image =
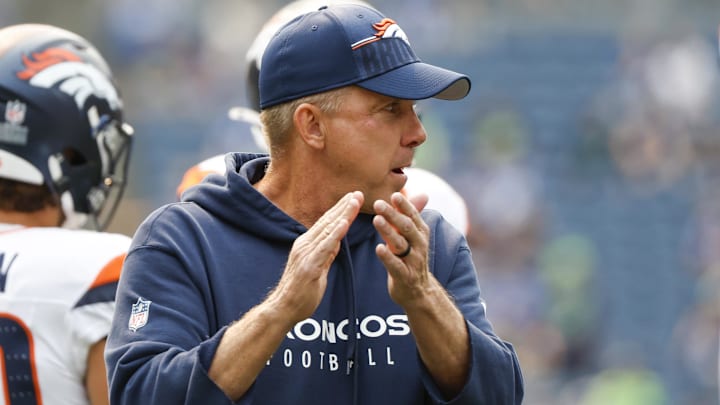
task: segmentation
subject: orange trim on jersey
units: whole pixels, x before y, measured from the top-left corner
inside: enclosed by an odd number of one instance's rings
[[[215,173],[215,170],[203,170],[197,166],[193,166],[192,168],[188,169],[184,175],[182,180],[176,190],[176,194],[178,198],[181,196],[184,191],[191,187],[200,183],[204,178],[210,174]]]
[[[26,230],[29,228],[25,226],[19,226],[19,227],[2,231],[0,231],[0,235],[3,235],[15,232]]]
[[[120,281],[119,280],[122,267],[126,254],[126,252],[114,258],[106,264],[95,279],[90,287],[90,289],[107,284]]]
[[[3,359],[0,362],[0,371],[2,372],[2,376],[4,376],[4,381],[3,383],[5,404],[11,404],[10,400],[9,389],[9,385],[7,381],[7,377],[6,364],[4,360],[5,358],[5,354],[1,345],[0,347],[0,357]]]
[[[18,317],[9,313],[0,313],[0,318],[12,319],[14,321],[23,329],[28,341],[28,348],[30,359],[30,366],[32,375],[33,385],[37,402],[37,405],[42,405],[42,395],[40,389],[36,368],[34,348],[34,341],[32,333],[25,323]],[[6,403],[10,404],[7,377],[5,367],[5,360],[4,352],[0,346],[0,351],[2,354],[2,368],[3,374],[6,378],[5,383],[4,381]]]

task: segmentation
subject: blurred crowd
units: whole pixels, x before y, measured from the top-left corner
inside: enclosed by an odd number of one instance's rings
[[[425,101],[419,105],[430,138],[417,154],[417,165],[440,174],[464,196],[472,215],[469,239],[495,332],[515,345],[526,378],[526,404],[718,405],[718,331],[720,327],[720,82],[717,35],[718,0],[605,2],[549,0],[498,1],[380,0],[371,2],[399,22],[422,58],[468,74],[474,83],[469,99],[451,105]],[[136,127],[136,140],[129,192],[109,230],[129,234],[152,209],[175,199],[175,188],[187,166],[226,150],[256,150],[246,128],[226,116],[230,106],[245,105],[245,52],[264,21],[286,1],[177,0],[70,0],[66,1],[6,0],[0,2],[0,24],[46,21],[75,31],[93,41],[106,55],[125,94],[127,119]]]

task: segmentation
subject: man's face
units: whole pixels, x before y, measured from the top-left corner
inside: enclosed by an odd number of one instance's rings
[[[380,199],[389,201],[390,195],[403,187],[407,179],[403,169],[411,165],[415,148],[426,140],[426,133],[416,114],[413,101],[388,97],[351,85],[343,95],[338,111],[324,114],[323,125],[327,138],[327,164],[338,191],[344,192],[358,190],[365,192],[365,205],[361,211],[370,212],[373,201]]]

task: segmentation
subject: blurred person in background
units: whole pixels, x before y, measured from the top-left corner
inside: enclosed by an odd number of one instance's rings
[[[247,96],[250,108],[240,106],[231,108],[228,114],[231,119],[247,123],[254,142],[259,153],[268,153],[269,149],[263,135],[262,125],[259,118],[260,104],[258,89],[259,72],[263,53],[272,36],[281,27],[292,19],[302,14],[316,10],[320,7],[332,3],[346,3],[370,5],[366,2],[351,0],[343,1],[299,0],[290,3],[279,10],[265,23],[249,48],[246,57],[246,72]],[[447,181],[431,171],[417,167],[410,167],[405,170],[408,179],[402,191],[408,198],[425,193],[428,197],[428,202],[424,209],[436,209],[447,220],[467,237],[470,227],[468,208],[464,199]],[[223,154],[210,157],[194,165],[187,170],[176,190],[176,196],[180,199],[183,192],[188,188],[200,182],[210,173],[224,174],[226,167]]]
[[[0,322],[5,404],[108,404],[107,380],[103,354],[113,312],[115,292],[123,259],[131,240],[128,236],[100,232],[109,222],[122,195],[131,143],[132,128],[124,122],[122,101],[110,69],[95,47],[82,37],[54,25],[22,24],[0,28]]]
[[[407,180],[404,169],[411,164],[415,149],[427,138],[412,101],[428,98],[461,99],[471,90],[467,76],[419,62],[398,24],[369,7],[334,4],[292,20],[275,35],[268,46],[259,77],[261,116],[271,155],[227,154],[225,176],[214,175],[183,193],[181,201],[157,209],[138,230],[125,263],[107,352],[112,400],[117,404],[147,402],[260,403],[519,404],[524,396],[521,372],[512,346],[495,335],[487,318],[469,248],[461,233],[432,210],[419,213],[427,201],[425,196],[408,199],[399,192]],[[371,76],[365,69],[379,69]]]

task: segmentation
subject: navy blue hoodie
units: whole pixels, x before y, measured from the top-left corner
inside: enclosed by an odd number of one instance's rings
[[[227,176],[213,175],[184,194],[181,202],[169,204],[153,212],[137,230],[121,274],[115,316],[106,351],[112,403],[116,405],[163,404],[233,404],[206,374],[226,327],[263,300],[281,277],[293,241],[307,230],[252,187],[263,175],[268,158],[263,155],[233,154],[226,156]],[[426,210],[422,216],[431,229],[429,260],[431,271],[447,290],[465,317],[469,332],[472,356],[467,382],[456,398],[445,401],[420,359],[404,311],[390,299],[387,288],[387,272],[375,253],[375,245],[383,242],[371,223],[372,215],[362,214],[354,221],[329,272],[326,293],[315,313],[288,332],[287,336],[239,404],[365,404],[369,405],[438,404],[520,404],[524,392],[519,363],[511,345],[496,337],[486,315],[469,249],[463,236],[434,211]]]

